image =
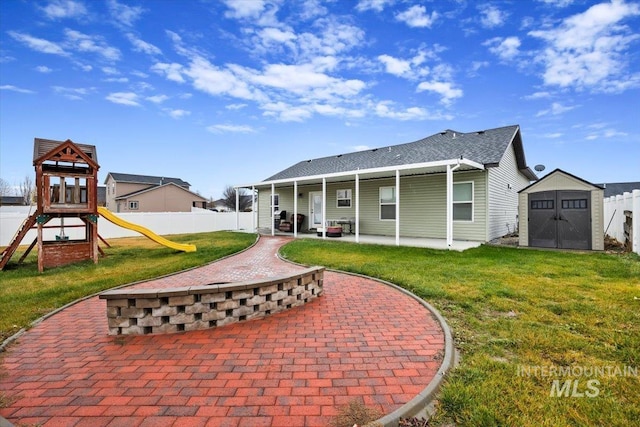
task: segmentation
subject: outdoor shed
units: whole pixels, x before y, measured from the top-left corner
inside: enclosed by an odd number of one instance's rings
[[[604,250],[603,224],[603,199],[604,189],[600,187],[557,168],[538,181],[521,190],[519,194],[519,246],[571,249]]]

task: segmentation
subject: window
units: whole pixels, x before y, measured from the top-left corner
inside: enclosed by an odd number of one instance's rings
[[[453,221],[473,221],[473,182],[462,182],[460,183],[454,183],[453,188]]]
[[[396,190],[394,185],[389,187],[380,187],[379,190],[380,212],[380,220],[396,220]]]
[[[337,200],[337,208],[349,208],[353,205],[351,204],[352,196],[352,190],[350,189],[344,189],[342,190],[337,190],[336,198]]]
[[[587,209],[587,199],[576,199],[574,200],[562,200],[562,209]]]
[[[139,202],[137,201],[130,201],[128,202],[129,210],[138,210],[139,208]]]
[[[273,194],[272,205],[272,209],[275,213],[275,211],[279,211],[279,194]]]
[[[554,200],[533,200],[529,203],[531,204],[531,209],[533,210],[548,209],[554,209]]]

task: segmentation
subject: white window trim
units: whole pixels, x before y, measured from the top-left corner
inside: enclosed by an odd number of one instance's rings
[[[273,193],[273,195],[270,195],[270,204],[273,212],[279,211],[279,193]],[[278,203],[274,205],[274,199],[276,199],[277,197]]]
[[[137,201],[128,201],[128,209],[131,210],[139,210],[139,202]],[[131,207],[133,206],[134,203],[135,205],[135,207]]]
[[[336,191],[336,208],[339,209],[348,209],[352,208],[352,193],[353,195],[352,189],[339,189],[337,190]],[[348,197],[344,198],[339,198],[338,195],[340,191],[344,191],[348,192]],[[348,200],[349,202],[349,206],[339,206],[339,201],[341,200]]]
[[[455,206],[455,204],[466,204],[471,203],[471,220],[458,220],[454,219],[453,222],[464,223],[473,223],[475,220],[475,186],[474,181],[461,181],[453,183],[454,187],[458,184],[471,184],[471,201],[453,201],[453,194],[452,197],[452,202]]]
[[[382,213],[382,207],[383,205],[387,206],[392,205],[395,207],[397,203],[397,198],[398,196],[396,192],[396,187],[397,186],[394,185],[390,186],[383,186],[379,187],[378,203],[379,207],[379,221],[391,222],[395,222],[396,221],[395,217],[394,219],[382,219],[381,215]],[[395,197],[395,202],[393,203],[385,203],[383,204],[381,200],[381,190],[384,188],[392,188],[394,189]],[[394,208],[394,212],[395,214],[395,210]]]

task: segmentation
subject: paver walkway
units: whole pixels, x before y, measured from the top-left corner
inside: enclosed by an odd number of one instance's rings
[[[17,424],[55,426],[327,426],[340,407],[354,398],[386,414],[395,410],[413,398],[431,382],[440,366],[444,342],[444,333],[429,311],[409,296],[373,280],[326,271],[323,296],[303,306],[257,320],[239,323],[209,330],[173,334],[118,337],[107,335],[105,301],[94,297],[71,306],[48,318],[25,333],[0,356],[0,396],[4,396],[7,406],[0,409],[0,415]],[[273,276],[301,268],[276,258],[277,249],[290,239],[279,237],[262,237],[256,246],[240,254],[198,269],[136,285],[140,287],[168,287]]]

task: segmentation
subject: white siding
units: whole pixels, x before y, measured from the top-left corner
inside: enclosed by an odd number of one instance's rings
[[[488,208],[489,216],[487,232],[487,240],[491,240],[505,235],[516,230],[518,223],[518,192],[527,186],[531,182],[518,170],[513,144],[511,144],[505,152],[498,167],[488,168],[488,191],[489,195],[488,202]]]

